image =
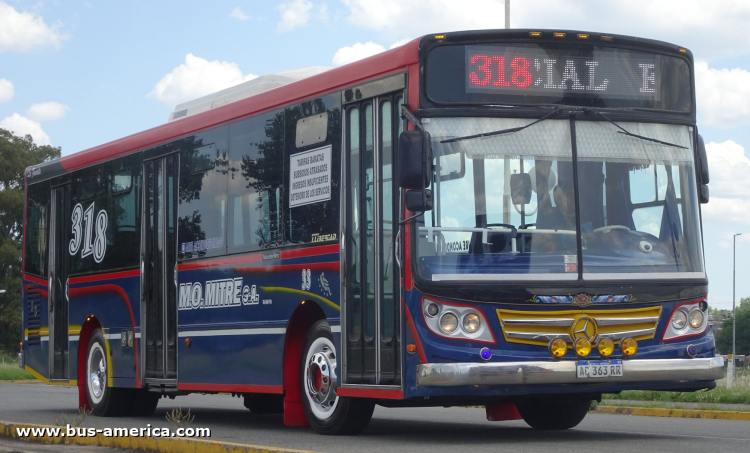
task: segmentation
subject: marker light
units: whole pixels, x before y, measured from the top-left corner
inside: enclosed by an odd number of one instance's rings
[[[687,53],[687,49],[681,48],[679,48],[679,52],[683,53]]]
[[[704,320],[704,316],[702,312],[698,309],[693,309],[689,314],[689,322],[690,326],[694,329],[699,329],[702,325]]]
[[[628,356],[632,356],[636,353],[638,348],[637,343],[634,339],[630,337],[625,337],[627,338],[622,339],[620,343],[620,347],[623,355]]]
[[[598,343],[598,350],[599,354],[603,357],[608,357],[614,352],[615,346],[613,340],[609,338],[602,338]]]
[[[601,36],[601,40],[604,41],[610,42],[614,39],[610,36]]]
[[[485,347],[480,350],[480,357],[484,360],[486,361],[490,359],[492,355],[490,349]]]
[[[445,35],[436,35],[435,34],[434,39],[444,39],[445,37]]]
[[[475,314],[471,313],[464,316],[462,326],[464,331],[468,333],[473,333],[477,331],[480,327],[481,323],[479,317]]]
[[[580,39],[588,39],[589,37],[589,35],[587,34],[579,34],[576,36]]]
[[[409,353],[413,353],[417,351],[417,349],[416,344],[408,344],[406,347],[407,352]]]
[[[687,321],[687,316],[685,312],[681,310],[676,310],[672,316],[671,323],[674,328],[678,330],[682,329],[686,325]]]
[[[697,354],[697,350],[696,346],[691,344],[686,347],[686,352],[689,357],[694,358]]]
[[[553,37],[558,38],[563,38],[567,35],[564,33],[557,32],[553,34]]]
[[[591,343],[588,339],[584,338],[580,338],[575,341],[574,347],[576,354],[580,357],[584,357],[588,356],[591,352],[592,347]]]
[[[458,326],[458,318],[454,314],[450,313],[445,313],[440,319],[440,326],[443,331],[447,333],[451,333],[455,331]]]
[[[541,32],[531,32],[528,34],[532,37],[541,37]]]
[[[566,354],[567,350],[567,343],[560,338],[556,338],[550,342],[549,346],[549,350],[552,355],[557,358],[561,358]]]

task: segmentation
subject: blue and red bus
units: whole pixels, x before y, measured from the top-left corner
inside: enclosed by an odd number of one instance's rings
[[[282,412],[287,426],[310,425],[323,434],[356,433],[368,424],[374,407],[483,405],[490,420],[523,419],[535,429],[570,429],[583,419],[592,400],[627,389],[695,391],[714,387],[723,374],[706,314],[708,285],[704,264],[700,205],[709,201],[706,151],[696,125],[694,66],[691,51],[676,45],[628,36],[553,30],[489,30],[429,35],[370,58],[295,81],[258,84],[244,97],[236,90],[199,108],[191,102],[173,112],[167,124],[27,169],[24,250],[23,340],[19,363],[47,383],[79,387],[79,405],[101,416],[153,414],[161,396],[227,392],[243,397],[245,406],[256,413]]]

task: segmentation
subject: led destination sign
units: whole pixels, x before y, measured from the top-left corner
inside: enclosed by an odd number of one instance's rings
[[[649,109],[689,113],[694,111],[690,56],[652,51],[648,49],[614,47],[597,43],[541,42],[493,42],[495,43],[439,44],[425,52],[423,108],[453,105],[479,105],[494,106],[552,104],[558,105]]]
[[[659,95],[660,80],[658,54],[639,53],[636,57],[631,54],[626,57],[599,51],[589,56],[572,55],[563,51],[553,51],[536,48],[503,47],[498,46],[466,46],[466,91],[470,93],[491,93],[549,95],[600,95],[607,98],[656,99]]]

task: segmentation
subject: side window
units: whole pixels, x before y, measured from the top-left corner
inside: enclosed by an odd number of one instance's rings
[[[27,197],[25,243],[25,253],[24,272],[43,277],[47,277],[48,253],[48,230],[50,206],[50,188],[49,181],[27,186]]]
[[[341,125],[340,95],[327,95],[286,109],[286,132],[285,175],[284,182],[287,188],[284,202],[288,203],[288,241],[295,244],[334,241],[338,239],[339,211],[339,200]],[[327,116],[327,134],[315,133],[316,140],[300,140],[295,135],[300,130],[297,126],[302,119],[316,120]]]
[[[72,177],[70,212],[66,214],[67,242],[62,246],[70,255],[71,273],[98,272],[137,266],[139,261],[141,194],[141,154],[136,154],[78,171]]]
[[[280,245],[282,241],[282,206],[284,130],[284,111],[277,111],[262,114],[230,125],[229,182],[229,190],[228,249],[229,253],[251,251]]]
[[[680,167],[676,165],[653,164],[643,167],[632,168],[629,173],[630,199],[632,210],[632,217],[635,228],[639,231],[645,232],[660,237],[661,227],[665,206],[668,201],[673,199],[677,206],[680,226],[682,222],[681,187]]]
[[[225,239],[226,229],[225,223],[227,206],[227,180],[230,169],[228,151],[229,126],[222,126],[179,141],[180,159],[178,225],[179,259],[185,259],[223,255],[226,251],[226,243]]]

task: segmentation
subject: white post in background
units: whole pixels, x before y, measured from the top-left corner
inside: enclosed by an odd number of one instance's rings
[[[736,350],[736,305],[735,301],[736,295],[735,296],[736,276],[736,237],[743,233],[738,233],[733,235],[733,312],[732,310],[733,324],[732,353],[728,361],[727,376],[727,387],[732,388],[735,378],[735,369],[734,365]]]
[[[510,0],[505,0],[505,29],[509,29],[510,27]]]

